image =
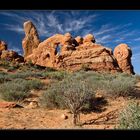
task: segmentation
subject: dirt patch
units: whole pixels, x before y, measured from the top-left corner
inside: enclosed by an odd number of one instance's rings
[[[104,111],[99,113],[95,112],[93,112],[86,114],[81,114],[80,118],[82,126],[74,127],[72,123],[72,114],[67,110],[62,110],[54,109],[56,110],[51,110],[40,108],[33,109],[21,108],[13,108],[7,109],[0,108],[0,129],[65,129],[63,128],[69,129],[73,128],[84,129],[82,128],[91,129],[113,129],[114,127],[117,123],[118,114],[119,112],[122,108],[124,106],[127,104],[127,100],[123,98],[118,98],[115,100],[109,100],[109,104],[107,105],[107,109]],[[68,119],[62,119],[62,114],[66,114],[68,117]]]

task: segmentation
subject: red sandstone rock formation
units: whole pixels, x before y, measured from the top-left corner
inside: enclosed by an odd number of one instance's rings
[[[10,61],[21,62],[25,61],[24,60],[24,58],[22,56],[18,55],[18,53],[14,51],[10,50],[4,50],[3,52],[2,50],[1,59],[2,59]]]
[[[24,58],[22,56],[18,55],[18,53],[14,51],[8,50],[7,51],[8,47],[7,49],[7,45],[4,41],[0,41],[0,59],[8,60],[9,61],[22,62],[24,61]]]
[[[61,52],[59,56],[58,56],[56,60],[57,64],[57,67],[61,69],[73,70],[73,71],[81,69],[82,66],[84,65],[88,65],[88,66],[91,70],[98,71],[109,71],[113,72],[120,71],[120,70],[116,62],[114,57],[111,52],[110,49],[103,47],[100,45],[95,44],[90,48],[87,49],[86,47],[82,49],[78,49],[74,51],[69,51]],[[89,47],[88,45],[87,47]]]
[[[62,41],[63,35],[59,34],[57,34],[53,36],[40,43],[36,49],[34,49],[32,54],[26,57],[26,60],[29,61],[31,60],[33,63],[43,66],[54,67],[56,59],[56,53],[57,55],[56,49],[58,44],[62,43]]]
[[[79,47],[80,44],[83,44],[83,38],[80,36],[78,36],[74,39],[77,41]]]
[[[7,45],[4,41],[0,41],[0,56],[3,50],[7,50]]]
[[[117,61],[119,66],[123,72],[125,72],[129,74],[134,74],[133,66],[132,66],[131,62],[132,52],[130,48],[129,48],[127,44],[121,44],[117,46],[114,50],[114,55]]]
[[[129,54],[125,60],[123,60],[120,56],[118,59],[118,49],[116,52],[117,47],[114,52],[114,57],[111,48],[107,48],[95,43],[95,39],[93,35],[89,34],[87,35],[83,38],[79,36],[75,38],[72,37],[70,33],[66,33],[65,35],[59,34],[57,34],[47,39],[39,44],[36,48],[32,49],[28,55],[25,55],[26,61],[30,61],[31,60],[34,64],[38,64],[38,65],[56,68],[56,69],[71,70],[73,71],[78,70],[84,65],[88,65],[88,66],[91,70],[98,71],[106,71],[111,72],[122,71],[134,74],[133,68],[131,64],[130,57],[131,59],[131,52],[129,48],[123,47],[126,48],[122,50],[126,51]],[[27,50],[25,50],[25,45],[23,44],[24,53],[27,54]],[[58,52],[57,50],[59,47],[60,51]],[[32,41],[31,45],[35,41]],[[124,55],[123,51],[119,51],[123,53]]]
[[[24,23],[25,38],[23,39],[22,44],[24,52],[24,58],[26,59],[27,56],[31,54],[32,54],[33,50],[33,49],[37,48],[40,42],[39,37],[37,31],[35,27],[31,21],[28,21]]]

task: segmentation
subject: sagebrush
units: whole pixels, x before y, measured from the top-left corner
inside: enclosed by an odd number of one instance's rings
[[[119,118],[119,123],[118,121],[119,125],[116,127],[119,129],[140,129],[140,106],[138,102],[133,101],[129,103],[121,112]]]

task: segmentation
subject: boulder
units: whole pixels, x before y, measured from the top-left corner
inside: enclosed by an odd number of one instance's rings
[[[80,36],[78,36],[74,39],[77,41],[78,45],[83,44],[83,38]]]
[[[85,36],[83,42],[83,43],[87,42],[91,42],[95,43],[95,39],[93,35],[91,34],[89,34]]]
[[[6,50],[2,51],[1,55],[1,59],[11,61],[20,62],[24,62],[24,56],[23,58],[20,54],[19,56],[18,53],[14,51],[10,50]]]
[[[13,108],[19,105],[15,104],[17,103],[12,102],[0,102],[0,108]]]
[[[65,120],[69,118],[68,117],[66,114],[62,114],[61,117],[61,119]]]
[[[126,73],[131,74],[135,74],[131,61],[132,53],[131,49],[129,48],[127,44],[119,44],[116,48],[115,46],[114,52],[114,56],[116,59],[121,70]]]

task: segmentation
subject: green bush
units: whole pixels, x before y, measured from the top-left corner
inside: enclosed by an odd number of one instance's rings
[[[112,97],[122,96],[126,97],[127,96],[133,95],[135,89],[136,79],[135,77],[123,74],[117,74],[119,75],[114,75],[116,76],[109,80],[107,79],[108,80],[104,80],[101,82],[102,86],[102,90],[103,90],[109,95],[114,96]]]
[[[42,89],[44,85],[43,83],[42,83],[38,80],[33,79],[31,80],[25,80],[18,78],[20,79],[15,79],[14,81],[15,83],[23,85],[24,88],[28,90],[35,89]]]
[[[10,66],[10,62],[7,60],[2,59],[4,60],[2,60],[1,58],[0,62],[0,66],[5,67],[3,68],[8,68]]]
[[[117,129],[140,129],[140,106],[137,102],[133,101],[134,102],[130,102],[127,106],[127,107],[122,110],[119,117],[119,126],[118,124]]]
[[[0,72],[0,84],[5,82],[9,81],[9,79],[6,73],[2,72]]]
[[[105,73],[101,74],[99,73],[93,72],[89,71],[91,72],[84,72],[86,73],[81,72],[77,75],[79,75],[79,79],[86,79],[89,83],[93,84],[95,91],[100,90],[104,91],[104,93],[107,93],[105,94],[113,97],[120,96],[128,96],[133,95],[133,93],[135,89],[135,85],[137,81],[135,77],[135,76],[130,75],[122,73],[111,74]]]
[[[137,80],[138,81],[140,81],[140,75],[136,74],[135,77]]]
[[[65,105],[62,103],[60,103],[61,98],[58,96],[61,96],[59,92],[63,89],[62,85],[65,86],[66,86],[65,82],[66,83],[71,87],[69,84],[70,83],[71,85],[71,81],[67,82],[67,79],[69,79],[69,77],[71,77],[76,81],[73,81],[74,83],[77,82],[75,85],[78,89],[79,87],[78,83],[82,81],[86,81],[91,88],[92,86],[93,91],[96,92],[99,90],[107,94],[104,94],[111,97],[122,96],[128,96],[133,94],[135,88],[136,78],[133,76],[132,76],[125,74],[117,73],[119,74],[110,74],[106,73],[102,74],[96,72],[90,71],[87,72],[81,71],[78,72],[69,74],[66,76],[62,76],[63,78],[62,82],[57,82],[59,83],[53,84],[49,89],[48,87],[47,94],[42,95],[44,96],[44,97],[43,101],[46,106],[51,107],[58,107],[65,108]],[[46,73],[46,77],[47,76],[52,78],[50,73]],[[69,87],[67,87],[66,90],[69,89]],[[55,77],[55,73],[53,76]],[[73,89],[75,89],[74,86]]]
[[[59,108],[65,108],[69,109],[74,116],[73,117],[73,123],[76,125],[78,121],[78,116],[79,116],[82,109],[86,103],[90,101],[94,96],[94,91],[93,86],[89,83],[83,80],[79,80],[74,74],[73,76],[71,75],[61,81],[50,86],[46,92],[47,93],[44,93],[41,99],[41,103],[47,107],[50,108],[56,107]]]
[[[43,75],[39,72],[35,72],[37,73],[31,71],[28,71],[24,72],[18,72],[14,74],[9,74],[9,78],[14,79],[20,78],[25,79],[31,77],[37,78],[42,76]]]
[[[44,84],[37,80],[26,80],[20,79],[16,79],[13,81],[7,82],[0,85],[0,97],[5,100],[8,101],[15,101],[22,100],[27,97],[29,96],[31,88],[32,89],[43,89],[41,88],[45,85]]]
[[[55,71],[51,72],[42,72],[42,76],[48,78],[52,79],[61,80],[68,76],[70,74],[68,72],[64,71]]]
[[[28,89],[26,89],[24,85],[17,83],[11,82],[7,82],[5,83],[0,85],[0,97],[5,100],[8,101],[15,101],[22,100],[27,97],[28,97],[29,93],[28,94]]]

